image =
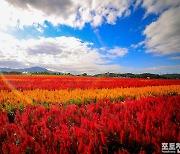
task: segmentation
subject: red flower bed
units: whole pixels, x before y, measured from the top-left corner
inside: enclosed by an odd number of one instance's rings
[[[14,88],[21,90],[43,89],[53,90],[62,89],[86,88],[107,88],[128,87],[141,87],[148,86],[169,85],[180,85],[180,80],[172,80],[152,79],[140,79],[120,78],[106,78],[86,77],[72,77],[52,76],[21,76],[15,75],[17,76],[5,76],[5,78],[7,82],[0,76],[0,90],[5,90],[10,89],[12,88],[9,88],[10,83]]]
[[[151,152],[161,153],[161,143],[164,142],[170,143],[171,142],[180,142],[180,134],[179,130],[180,116],[180,111],[179,106],[180,100],[180,96],[174,96],[170,97],[164,96],[160,96],[155,98],[152,97],[135,101],[133,100],[128,100],[124,103],[117,101],[111,102],[108,100],[100,101],[96,103],[83,104],[79,107],[75,105],[61,106],[56,106],[49,108],[45,108],[41,106],[29,106],[23,111],[16,111],[15,115],[10,116],[5,113],[0,112],[0,153],[88,153],[140,153],[146,152],[153,153]]]

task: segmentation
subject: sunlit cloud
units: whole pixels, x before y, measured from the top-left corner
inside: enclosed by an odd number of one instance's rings
[[[100,49],[91,47],[92,43],[88,42],[84,42],[81,40],[74,37],[64,37],[66,36],[51,38],[46,38],[42,37],[38,39],[19,40],[7,34],[1,32],[0,43],[4,45],[2,47],[0,50],[1,57],[0,58],[0,65],[8,67],[19,67],[40,66],[48,68],[52,70],[68,72],[69,71],[77,73],[83,72],[94,73],[108,71],[116,71],[116,72],[120,71],[121,67],[115,64],[111,64],[105,59],[104,55],[97,51]],[[120,48],[116,47],[112,50],[109,51],[116,56],[123,56],[125,49]]]
[[[146,42],[145,44],[147,48],[147,52],[152,52],[158,55],[180,53],[180,17],[179,19],[180,13],[180,7],[178,7],[176,8],[170,9],[166,11],[159,17],[157,21],[153,22],[149,25],[146,28],[143,33],[146,37]]]

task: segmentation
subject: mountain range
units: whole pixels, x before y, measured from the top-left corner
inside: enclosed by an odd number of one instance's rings
[[[120,77],[127,78],[147,78],[156,79],[160,78],[167,79],[180,79],[180,75],[179,73],[169,74],[158,74],[144,73],[140,74],[126,73],[111,73],[107,72],[109,73],[98,74],[92,75],[95,77]],[[29,68],[18,69],[6,68],[0,68],[0,72],[10,74],[19,73],[21,74],[25,72],[26,73],[30,73],[51,74],[60,74],[58,75],[64,74],[68,75],[72,75],[74,74],[66,73],[68,74],[64,73],[58,72],[48,70],[48,69],[41,67],[31,67]],[[84,74],[80,74],[77,76],[91,76],[86,73],[82,73]]]
[[[0,68],[0,71],[3,72],[8,72],[6,73],[11,72],[21,72],[19,73],[25,72],[34,73],[38,72],[39,73],[43,72],[47,73],[51,73],[53,72],[45,68],[39,67],[31,67],[29,68],[18,69],[6,68]]]

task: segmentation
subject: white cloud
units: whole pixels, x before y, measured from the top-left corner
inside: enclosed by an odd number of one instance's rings
[[[172,8],[166,11],[161,14],[157,21],[153,22],[149,25],[146,28],[143,33],[146,37],[146,42],[145,44],[147,48],[147,52],[152,52],[156,54],[157,55],[162,55],[169,54],[180,53],[180,17],[180,7],[175,7],[177,8]]]
[[[21,67],[21,68],[25,67],[38,66],[49,68],[49,69],[59,71],[66,72],[81,73],[85,72],[93,74],[99,72],[105,72],[109,71],[118,72],[121,70],[121,66],[114,64],[109,64],[107,60],[104,59],[104,55],[100,54],[97,48],[92,48],[92,43],[87,42],[83,42],[82,40],[72,37],[66,37],[64,36],[52,38],[44,38],[24,40],[18,40],[10,35],[0,32],[0,46],[1,44],[0,53],[0,67],[10,67],[17,68]]]
[[[145,44],[145,41],[140,41],[140,42],[136,44],[132,44],[131,47],[135,49],[136,48],[138,48]]]
[[[108,50],[109,53],[117,56],[118,57],[122,57],[128,53],[128,49],[126,48],[114,47],[116,48],[114,48],[110,50]]]
[[[164,10],[176,7],[180,5],[180,1],[178,0],[137,0],[135,6],[136,7],[141,4],[141,8],[142,7],[146,9],[146,14],[145,16],[152,13],[154,14],[158,14],[163,12]]]
[[[180,56],[172,56],[174,57],[170,57],[169,59],[176,60],[180,60]]]
[[[29,0],[25,1],[21,0],[0,0],[0,6],[1,14],[0,19],[1,21],[0,28],[15,27],[23,28],[23,26],[31,26],[35,23],[36,24],[44,25],[44,21],[50,21],[53,25],[64,24],[73,27],[77,27],[82,28],[86,23],[90,23],[93,27],[100,26],[103,22],[107,22],[109,24],[115,24],[116,20],[124,15],[125,16],[129,16],[130,12],[129,8],[131,4],[131,0],[123,0],[119,1],[117,0],[113,1],[109,0],[104,1],[102,0],[93,0],[91,1],[87,0],[81,1],[83,0],[75,0],[77,1],[69,0]],[[38,30],[43,31],[42,27],[38,26]]]
[[[45,15],[57,15],[62,14],[60,15],[64,18],[66,18],[67,15],[71,14],[74,10],[75,8],[72,7],[73,3],[73,1],[69,0],[50,0],[52,1],[46,0],[25,0],[27,1],[21,0],[5,0],[10,4],[18,8],[26,10],[30,10],[32,8],[42,11]]]
[[[6,1],[2,0],[1,2],[0,0],[0,8],[1,12],[0,19],[1,23],[0,24],[0,29],[7,30],[9,28],[23,28],[23,26],[35,26],[35,28],[38,23],[44,26],[44,20],[45,22],[46,18],[41,11],[33,9],[33,8],[28,9],[24,10],[20,8],[16,8],[13,6],[8,4]]]
[[[143,33],[146,37],[145,41],[142,43],[146,45],[147,51],[147,53],[151,52],[156,54],[157,55],[175,54],[180,53],[180,44],[177,42],[180,42],[180,17],[179,19],[180,13],[180,1],[178,0],[137,0],[135,4],[135,9],[138,5],[146,9],[146,12],[144,16],[145,17],[150,14],[154,14],[159,15],[159,18],[155,21],[146,26],[145,31],[144,29]],[[137,48],[142,45],[141,42],[140,43],[131,45],[132,46],[130,47]]]
[[[172,73],[180,73],[180,65],[163,65],[159,66],[146,67],[142,68],[144,67],[138,68],[133,67],[129,68],[131,67],[128,68],[128,66],[125,70],[124,68],[125,72],[130,72],[139,74],[140,73],[154,73],[159,74],[163,73],[161,74]]]
[[[0,32],[0,67],[22,68],[35,66],[39,66],[47,68],[51,70],[65,72],[69,72],[78,74],[86,72],[90,74],[109,72],[124,73],[128,72],[137,73],[149,72],[156,73],[172,73],[180,71],[180,65],[168,66],[157,66],[145,68],[125,67],[120,66],[117,64],[110,64],[108,60],[113,60],[113,56],[120,57],[124,55],[128,52],[126,48],[115,47],[112,50],[92,48],[92,43],[87,42],[83,42],[82,40],[72,37],[66,37],[44,38],[24,40],[18,40],[10,35]],[[103,50],[103,54],[97,50]]]
[[[25,26],[29,26],[36,25],[40,24],[42,26],[35,27],[41,32],[43,31],[44,21],[49,21],[55,26],[59,24],[64,24],[73,27],[77,27],[82,28],[86,23],[90,23],[93,27],[99,26],[103,23],[114,24],[116,23],[117,18],[121,18],[122,16],[126,17],[131,14],[130,8],[134,1],[135,0],[113,0],[115,1],[109,0],[104,1],[102,0],[75,0],[77,1],[69,0],[25,0],[27,1],[21,0],[0,0],[0,8],[1,12],[0,19],[1,21],[0,28],[15,27],[23,28]],[[147,10],[146,14],[153,13],[157,14],[169,8],[176,7],[180,4],[180,0],[137,0],[135,6],[135,7],[139,5]]]
[[[161,71],[175,69],[180,70],[180,65],[171,65],[169,66],[157,66],[146,68],[145,68],[144,72],[145,70],[148,71]]]

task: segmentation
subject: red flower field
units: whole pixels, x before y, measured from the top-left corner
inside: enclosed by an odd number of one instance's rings
[[[16,91],[14,95],[7,95],[10,101],[14,100],[15,103],[1,100],[0,121],[0,153],[50,153],[86,153],[90,154],[99,153],[161,153],[161,143],[176,143],[180,142],[180,133],[179,129],[180,119],[180,110],[179,105],[180,101],[179,88],[180,80],[159,80],[137,79],[104,78],[76,77],[41,76],[7,76],[6,78],[2,77],[0,81],[0,93]],[[103,88],[114,89],[118,87],[133,87],[160,86],[163,92],[163,85],[177,85],[177,92],[160,94],[158,96],[154,95],[150,96],[142,97],[138,99],[134,97],[124,98],[123,100],[115,98],[113,99],[104,98],[100,100],[95,99],[90,101],[84,101],[76,103],[70,101],[65,103],[61,102],[57,103],[52,102],[48,103],[46,101],[39,103],[32,99],[32,104],[16,107],[21,102],[15,101],[21,96],[21,92],[30,91],[34,89],[42,89],[38,91],[42,94],[45,89],[47,94],[50,93],[54,95],[53,91],[57,92],[57,90],[62,89],[72,92],[78,88],[88,93],[87,89],[99,89]],[[46,95],[40,95],[45,99]],[[4,105],[6,103],[6,109]]]
[[[155,79],[141,79],[121,78],[106,78],[86,77],[76,77],[64,76],[66,77],[60,76],[26,76],[10,75],[4,77],[0,76],[0,90],[4,90],[8,89],[7,83],[3,81],[6,80],[12,84],[14,88],[21,90],[43,89],[52,90],[63,89],[88,88],[108,88],[127,87],[137,87],[165,85],[180,85],[180,80],[175,80]]]

